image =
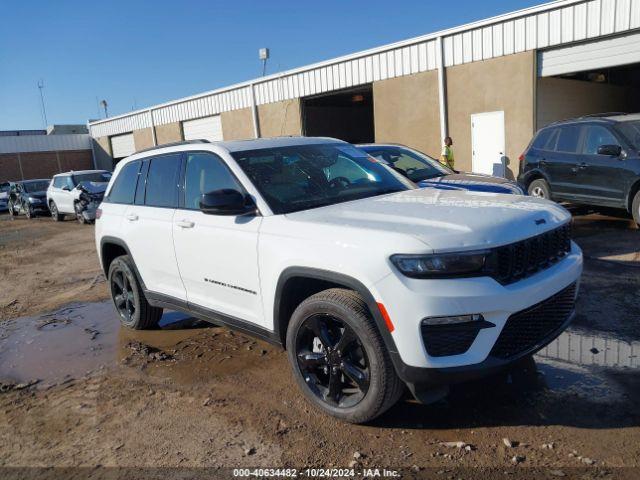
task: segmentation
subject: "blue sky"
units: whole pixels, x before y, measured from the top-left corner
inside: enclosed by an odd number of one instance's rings
[[[3,0],[0,18],[0,130],[43,128],[37,81],[43,78],[48,123],[83,123],[100,115],[96,100],[107,99],[110,116],[253,78],[262,74],[257,52],[264,45],[271,49],[268,73],[292,68],[454,26],[541,3],[533,0],[460,0],[448,1],[364,0],[350,1],[328,0],[310,2],[287,0],[252,1],[244,0],[222,1],[187,0],[127,1]]]

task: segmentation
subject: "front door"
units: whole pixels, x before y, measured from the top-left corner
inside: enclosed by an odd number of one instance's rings
[[[183,187],[184,199],[182,207],[176,211],[173,227],[176,256],[190,306],[201,307],[213,313],[218,313],[265,327],[260,290],[257,245],[261,217],[248,215],[242,216],[231,216],[204,214],[199,208],[199,202],[202,194],[221,189],[232,189],[245,192],[221,158],[210,152],[187,152]]]
[[[503,110],[494,112],[488,112],[471,115],[472,145],[472,172],[505,177],[504,153],[505,149],[505,137],[504,114]]]
[[[586,129],[582,151],[581,160],[576,167],[577,173],[577,183],[579,188],[577,196],[586,203],[591,203],[608,206],[617,206],[624,205],[626,185],[628,175],[634,175],[633,171],[628,172],[626,162],[620,157],[598,154],[598,147],[605,145],[621,145],[620,141],[607,127],[600,125],[588,125]]]

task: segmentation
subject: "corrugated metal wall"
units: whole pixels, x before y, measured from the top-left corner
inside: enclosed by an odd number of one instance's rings
[[[587,1],[565,0],[530,9],[523,13],[509,14],[455,29],[448,30],[298,69],[255,81],[255,95],[257,105],[317,94],[377,81],[436,69],[438,65],[437,37],[443,38],[444,63],[447,67],[526,51],[552,47],[640,28],[640,0],[591,0]],[[152,108],[154,125],[187,120],[251,106],[251,85],[246,83]],[[91,124],[91,132],[94,137],[109,136],[151,126],[149,112],[145,111]]]
[[[90,137],[88,134],[62,134],[60,135],[40,135],[0,136],[0,154],[7,153],[39,152],[56,151],[87,150],[91,150]]]

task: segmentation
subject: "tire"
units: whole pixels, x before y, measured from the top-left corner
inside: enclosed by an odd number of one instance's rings
[[[13,202],[9,201],[11,202],[8,202],[8,206],[9,214],[11,217],[15,217],[16,215],[15,209]]]
[[[49,210],[50,208],[51,215],[54,221],[60,221],[64,219],[64,215],[60,214],[57,208],[57,206],[53,200],[51,200],[49,206]]]
[[[27,219],[31,219],[34,217],[34,213],[32,207],[28,203],[25,209],[25,215]]]
[[[128,254],[115,258],[110,265],[108,273],[108,279],[111,296],[114,306],[120,318],[122,325],[130,329],[141,330],[156,328],[163,312],[162,308],[154,307],[149,304],[134,272],[133,264]],[[126,291],[126,295],[122,294]]]
[[[351,290],[339,289],[330,289],[318,293],[304,300],[294,311],[287,329],[286,345],[289,360],[296,382],[310,403],[323,412],[350,423],[364,423],[376,418],[394,405],[403,393],[405,386],[397,375],[377,326],[361,296]],[[340,391],[332,395],[332,385]]]
[[[536,179],[529,184],[528,189],[528,194],[534,197],[547,199],[551,200],[551,192],[548,184],[546,180],[542,179]]]
[[[633,200],[632,203],[632,212],[633,218],[635,222],[638,226],[640,229],[640,189],[635,195]]]

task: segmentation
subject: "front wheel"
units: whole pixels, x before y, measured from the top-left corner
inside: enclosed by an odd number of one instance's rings
[[[134,272],[133,263],[128,255],[123,255],[113,260],[109,267],[108,278],[112,301],[118,313],[123,326],[137,330],[156,328],[164,309],[151,306],[148,302]]]
[[[11,200],[8,204],[8,207],[9,213],[11,217],[15,217],[16,215],[15,207],[13,202]]]
[[[25,208],[25,214],[27,219],[32,219],[34,215],[34,212],[32,206],[29,204],[27,204]]]
[[[315,407],[335,417],[353,423],[362,423],[372,420],[393,406],[401,396],[404,386],[395,371],[381,336],[364,300],[353,291],[341,289],[330,289],[309,297],[297,307],[292,316],[287,331],[286,346],[294,377],[306,397]]]
[[[542,179],[536,179],[529,184],[528,191],[529,195],[534,197],[547,199],[551,199],[551,194],[550,190],[549,185],[546,180]]]
[[[635,195],[632,204],[632,212],[633,218],[636,224],[640,227],[640,189]]]
[[[61,221],[64,217],[64,216],[60,214],[54,201],[52,200],[49,205],[49,210],[50,208],[51,215],[54,221]]]

